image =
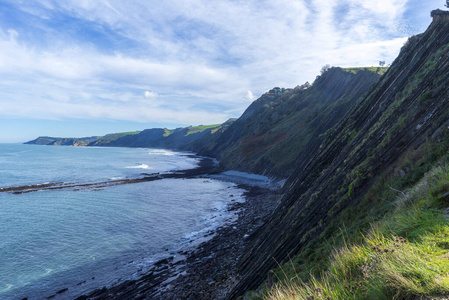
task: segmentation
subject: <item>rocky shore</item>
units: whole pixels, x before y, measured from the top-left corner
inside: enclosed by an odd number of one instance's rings
[[[237,284],[239,278],[237,265],[250,243],[252,233],[263,224],[268,216],[278,204],[280,197],[275,182],[272,186],[253,178],[247,173],[247,178],[237,176],[230,176],[218,168],[215,160],[205,157],[191,156],[198,159],[197,167],[192,169],[171,171],[166,173],[141,174],[139,178],[129,178],[114,180],[82,183],[72,183],[60,182],[1,188],[0,193],[22,194],[46,190],[74,189],[72,190],[101,189],[116,185],[131,184],[171,178],[208,178],[235,182],[239,188],[244,190],[244,202],[240,196],[230,195],[230,200],[227,209],[232,215],[231,219],[215,230],[207,233],[203,237],[193,240],[190,246],[178,252],[167,252],[168,257],[155,263],[151,268],[144,271],[139,270],[137,277],[117,283],[116,285],[100,288],[82,296],[77,296],[77,286],[83,286],[87,281],[80,281],[76,287],[65,286],[46,295],[47,299],[64,299],[78,297],[77,300],[93,299],[223,299],[229,290]],[[34,299],[32,295],[27,295],[22,299]]]
[[[104,299],[223,299],[227,293],[239,280],[237,265],[239,258],[245,253],[245,249],[251,239],[251,234],[264,223],[267,217],[278,204],[280,198],[277,191],[271,189],[254,186],[240,185],[240,187],[246,189],[245,196],[247,201],[243,202],[233,201],[228,210],[236,213],[238,217],[233,221],[206,235],[209,239],[193,249],[176,253],[168,258],[158,262],[143,276],[136,280],[129,280],[112,287],[99,289],[77,298],[77,300],[93,299],[97,300]]]

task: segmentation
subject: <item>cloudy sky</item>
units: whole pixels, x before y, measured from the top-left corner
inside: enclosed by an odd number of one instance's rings
[[[0,0],[0,142],[22,142],[41,135],[78,137],[157,127],[173,128],[182,126],[220,123],[231,117],[238,117],[251,102],[272,87],[292,87],[314,79],[323,65],[344,66],[375,66],[381,60],[391,63],[398,54],[407,37],[424,31],[431,22],[430,11],[437,8],[444,9],[444,0],[173,0]]]

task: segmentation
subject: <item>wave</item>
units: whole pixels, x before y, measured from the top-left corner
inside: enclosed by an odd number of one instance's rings
[[[125,168],[138,169],[150,169],[150,167],[146,164],[140,164],[136,166],[129,166]]]
[[[153,150],[152,150],[147,154],[152,155],[158,155],[173,156],[178,154],[174,152],[169,150],[159,149],[155,149]]]

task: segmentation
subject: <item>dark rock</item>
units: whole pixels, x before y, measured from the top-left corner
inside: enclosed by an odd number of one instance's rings
[[[438,196],[438,199],[443,201],[449,203],[449,192],[447,192],[443,194]]]
[[[66,288],[62,289],[56,292],[56,294],[61,294],[69,290],[67,289],[69,288]]]

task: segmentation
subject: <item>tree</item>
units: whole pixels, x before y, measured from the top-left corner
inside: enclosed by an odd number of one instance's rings
[[[445,5],[448,9],[449,7],[449,0],[446,0],[446,3]]]
[[[382,67],[385,65],[385,61],[379,61],[379,66]],[[449,1],[449,0],[448,0],[448,1]]]
[[[321,75],[322,74],[329,70],[331,67],[329,64],[326,64],[326,65],[322,67],[320,73],[321,71]]]

